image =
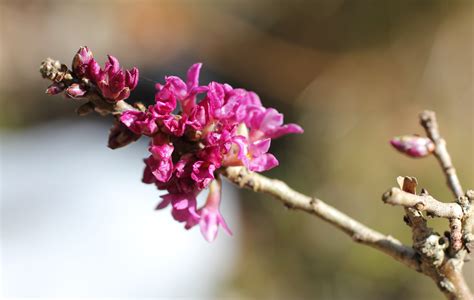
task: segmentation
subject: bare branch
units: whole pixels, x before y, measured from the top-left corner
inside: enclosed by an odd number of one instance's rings
[[[414,208],[420,211],[425,211],[430,214],[434,216],[445,218],[454,218],[461,219],[463,216],[463,212],[461,207],[456,203],[447,203],[441,202],[435,199],[429,195],[417,195],[405,192],[398,188],[394,187],[388,191],[383,195],[383,201],[388,204],[401,206],[406,207]]]
[[[412,230],[412,234],[413,248],[418,251],[424,246],[425,242],[429,237],[429,236],[434,234],[433,229],[427,226],[427,221],[424,217],[421,212],[413,208],[409,207],[405,207],[406,214],[404,219],[408,226],[410,226]],[[418,183],[416,177],[405,177],[399,176],[397,179],[400,188],[405,192],[413,194],[416,194],[416,188]],[[422,193],[426,193],[426,191],[422,191]]]
[[[287,207],[301,210],[315,215],[341,230],[353,238],[354,241],[364,244],[379,250],[401,262],[413,269],[419,270],[419,264],[416,259],[415,252],[412,248],[406,246],[391,236],[385,235],[367,227],[319,199],[310,197],[293,190],[288,185],[281,181],[268,178],[259,174],[250,172],[246,169],[242,167],[228,167],[223,171],[223,175],[236,185],[258,192],[268,194],[280,200]]]
[[[434,154],[439,162],[447,179],[447,183],[456,198],[460,197],[464,195],[464,193],[459,180],[455,169],[452,163],[452,161],[447,149],[445,140],[440,136],[436,115],[433,111],[426,110],[419,114],[421,124],[424,128],[426,132],[428,137],[434,142],[435,146]]]

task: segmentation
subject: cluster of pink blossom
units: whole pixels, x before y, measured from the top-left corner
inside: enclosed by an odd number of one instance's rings
[[[118,61],[115,57],[109,55],[103,70],[93,56],[92,52],[86,47],[81,47],[75,56],[72,63],[72,70],[77,79],[81,81],[73,83],[67,87],[62,83],[54,83],[45,91],[50,94],[56,94],[64,91],[67,96],[73,98],[85,97],[89,89],[88,84],[89,82],[95,85],[106,100],[110,102],[115,102],[126,99],[129,97],[131,91],[137,86],[139,75],[138,69],[134,67],[130,70],[122,70]]]
[[[184,223],[187,229],[199,224],[202,233],[206,240],[213,241],[216,237],[220,225],[231,234],[219,210],[220,203],[221,183],[218,172],[221,167],[244,166],[251,171],[260,172],[268,170],[278,165],[277,159],[268,152],[272,139],[291,133],[302,133],[303,129],[295,124],[283,124],[283,116],[274,109],[263,107],[258,96],[253,92],[216,82],[212,82],[207,85],[199,85],[199,75],[202,64],[196,63],[188,69],[186,82],[175,76],[166,76],[164,84],[156,84],[155,103],[146,109],[127,110],[119,117],[119,121],[112,130],[109,145],[113,148],[117,148],[144,135],[150,138],[149,157],[144,160],[146,165],[143,177],[143,182],[156,185],[158,189],[167,191],[157,209],[161,209],[171,205],[172,216],[176,220]],[[73,62],[73,71],[77,77],[86,77],[96,84],[104,98],[117,101],[127,98],[130,91],[137,85],[138,71],[135,67],[130,72],[120,70],[118,61],[110,55],[104,70],[100,69],[87,48],[81,48]],[[198,209],[196,198],[199,193],[209,187],[209,193],[206,203]]]
[[[215,171],[222,167],[233,166],[246,166],[250,171],[262,172],[278,165],[277,159],[268,152],[272,138],[277,138],[288,133],[303,133],[302,128],[295,124],[283,125],[283,116],[274,109],[263,107],[258,96],[254,93],[225,84],[213,82],[207,85],[200,85],[198,80],[201,64],[193,64],[188,71],[186,82],[175,76],[167,76],[164,84],[156,84],[155,104],[148,107],[145,112],[128,110],[120,116],[120,121],[136,134],[151,136],[149,151],[151,155],[145,160],[146,166],[142,180],[147,183],[154,183],[160,189],[166,189],[169,194],[162,196],[163,200],[158,206],[159,210],[171,204],[173,217],[180,222],[184,222],[187,229],[199,224],[204,237],[209,241],[215,240],[219,224],[229,233],[230,232],[219,211],[221,183]],[[209,186],[209,195],[203,208],[197,209],[196,195]],[[198,97],[203,99],[198,102]]]

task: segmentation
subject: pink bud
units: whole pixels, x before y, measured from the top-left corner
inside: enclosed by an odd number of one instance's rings
[[[83,96],[86,92],[79,84],[75,83],[74,83],[66,89],[66,93],[69,97],[73,98],[77,98]]]
[[[75,74],[80,77],[86,76],[87,74],[89,63],[93,60],[93,56],[92,52],[88,49],[89,48],[85,46],[80,48],[76,54],[73,59],[72,66],[72,68]]]
[[[394,148],[403,153],[409,156],[414,158],[418,158],[427,156],[432,153],[435,149],[435,145],[429,138],[412,135],[402,136],[394,137],[390,142]]]
[[[53,84],[49,86],[45,92],[46,93],[50,95],[55,95],[62,92],[64,89],[64,84],[60,83],[53,83]]]
[[[130,70],[126,70],[126,72],[125,85],[129,87],[130,90],[132,90],[136,87],[138,82],[139,72],[137,68],[135,67]]]

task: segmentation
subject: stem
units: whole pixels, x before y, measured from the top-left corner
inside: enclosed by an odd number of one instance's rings
[[[451,218],[460,219],[463,217],[463,213],[462,209],[460,205],[456,203],[447,203],[436,200],[432,196],[428,195],[418,195],[406,192],[394,187],[388,191],[383,195],[383,201],[389,204],[402,206],[410,208],[415,208],[419,211],[425,211],[432,216],[440,217],[445,218]]]
[[[424,128],[426,132],[428,137],[432,140],[435,145],[435,149],[434,153],[445,175],[447,182],[448,186],[456,198],[458,198],[464,195],[464,193],[455,169],[452,163],[451,158],[447,149],[445,140],[441,137],[435,113],[427,110],[422,112],[419,117],[420,117],[420,123]]]
[[[373,248],[377,249],[401,262],[407,266],[418,271],[420,268],[414,249],[404,245],[396,239],[388,235],[385,235],[366,226],[355,220],[319,199],[310,197],[300,193],[292,189],[285,183],[281,181],[268,178],[259,174],[250,172],[245,167],[227,167],[222,174],[235,184],[242,188],[246,188],[256,192],[269,194],[282,202],[287,207],[301,210],[313,214],[346,233],[356,242],[367,245]]]

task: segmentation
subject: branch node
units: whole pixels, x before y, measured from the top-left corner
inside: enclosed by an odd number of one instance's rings
[[[471,201],[474,201],[474,190],[468,190],[466,193],[466,197]]]

